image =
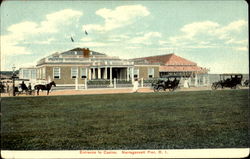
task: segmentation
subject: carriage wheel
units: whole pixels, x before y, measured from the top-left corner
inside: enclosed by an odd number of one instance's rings
[[[216,90],[217,88],[216,89],[216,84],[212,84],[211,88],[212,90]]]
[[[223,88],[221,84],[217,84],[215,88],[215,89],[222,90]]]
[[[154,88],[154,92],[158,92],[159,91],[155,86]]]
[[[159,88],[158,86],[158,91],[161,92],[161,91],[165,91],[164,87],[160,86]]]
[[[235,89],[241,89],[241,85],[239,84],[238,83],[235,87]]]

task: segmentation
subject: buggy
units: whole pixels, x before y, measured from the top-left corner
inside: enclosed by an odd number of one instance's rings
[[[152,83],[152,85],[154,92],[165,91],[167,90],[165,89],[169,89],[169,91],[173,91],[177,89],[180,82],[180,80],[181,76],[166,76],[166,77],[158,79],[155,83]]]
[[[20,86],[15,86],[14,91],[16,95],[24,94],[29,95],[35,95],[35,90],[32,90],[31,85],[28,86],[28,88],[24,82],[24,79],[21,84],[18,85]]]
[[[239,88],[243,85],[241,83],[243,75],[241,74],[220,74],[220,80],[217,82],[215,82],[213,83],[211,88],[214,90],[218,89],[222,89],[226,87],[233,89],[241,89]]]

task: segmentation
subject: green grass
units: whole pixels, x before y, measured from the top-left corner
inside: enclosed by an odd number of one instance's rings
[[[51,149],[55,150],[92,149],[173,149],[208,148],[238,148],[249,147],[248,138],[248,117],[249,113],[248,100],[248,90],[224,90],[222,91],[177,92],[151,93],[118,94],[96,95],[60,96],[30,97],[24,97],[2,98],[1,105],[2,118],[1,121],[1,147],[5,150],[42,150]]]

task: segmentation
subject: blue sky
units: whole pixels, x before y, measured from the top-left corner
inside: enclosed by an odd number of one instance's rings
[[[195,62],[200,66],[206,67],[210,69],[210,73],[248,73],[248,67],[249,63],[248,58],[248,7],[246,1],[135,1],[28,1],[4,1],[1,5],[1,70],[11,70],[13,63],[17,68],[22,67],[35,65],[38,60],[55,52],[59,52],[69,50],[76,47],[87,47],[92,50],[123,58],[131,58],[164,54],[171,53],[181,56]],[[73,37],[75,41],[71,42],[70,37]],[[89,33],[85,36],[85,29]]]

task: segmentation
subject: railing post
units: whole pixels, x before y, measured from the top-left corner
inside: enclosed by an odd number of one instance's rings
[[[208,88],[210,84],[209,76],[207,73],[207,83],[206,84]]]
[[[87,78],[85,78],[85,88],[87,91]]]
[[[110,86],[113,86],[112,81],[112,67],[110,67]]]
[[[114,88],[116,88],[116,78],[114,78]]]
[[[75,78],[75,90],[78,90],[78,78]]]
[[[143,89],[143,82],[144,82],[142,77],[141,80],[141,86]]]

